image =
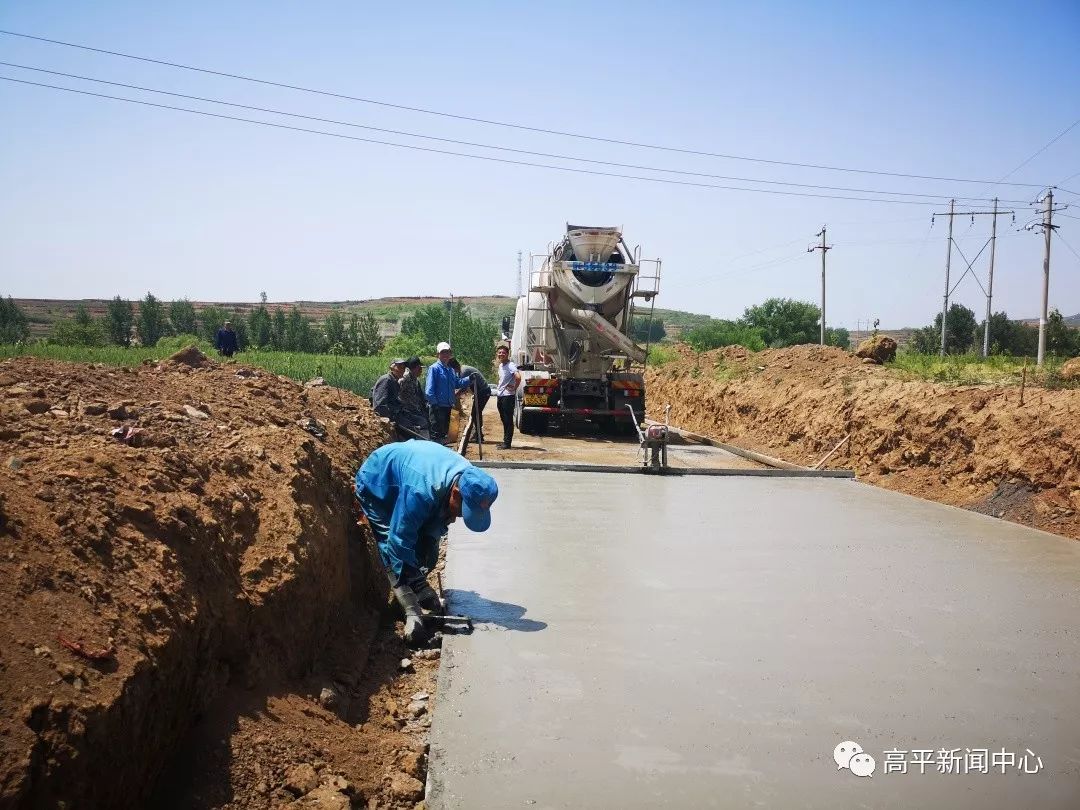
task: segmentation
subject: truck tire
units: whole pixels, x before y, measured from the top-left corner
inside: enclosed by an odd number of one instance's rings
[[[518,430],[522,433],[532,435],[542,435],[547,432],[548,422],[548,414],[526,413],[519,403],[515,411],[515,424]]]
[[[516,428],[520,433],[529,434],[532,432],[531,428],[532,424],[531,415],[524,412],[521,400],[518,399],[515,406],[514,421]]]

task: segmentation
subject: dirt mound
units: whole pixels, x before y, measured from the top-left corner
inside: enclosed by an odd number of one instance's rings
[[[195,346],[191,345],[176,352],[167,359],[167,362],[186,365],[192,367],[198,368],[217,365],[212,361]]]
[[[1060,371],[1061,378],[1068,380],[1080,379],[1080,357],[1074,358],[1064,363]]]
[[[908,379],[890,368],[866,364],[849,353],[832,347],[802,346],[752,353],[732,348],[697,354],[682,346],[677,360],[647,373],[649,415],[662,415],[664,406],[670,403],[672,424],[802,464],[813,465],[850,433],[850,440],[825,466],[854,469],[864,481],[942,502],[975,509],[1080,539],[1080,390],[1048,390],[1028,387],[1023,406],[1016,386],[954,387]]]
[[[872,360],[879,365],[895,359],[897,348],[897,342],[887,335],[868,338],[860,343],[855,353],[856,357]]]
[[[351,663],[339,680],[351,689],[376,629],[374,613],[385,605],[386,583],[351,517],[351,477],[361,460],[385,438],[366,400],[331,387],[309,388],[262,371],[220,366],[185,349],[175,363],[130,369],[68,364],[25,358],[0,362],[0,665],[4,724],[0,742],[0,806],[126,807],[140,805],[193,723],[229,691],[306,677],[329,651],[344,650]],[[266,771],[267,803],[285,776]],[[246,801],[226,782],[223,794]]]

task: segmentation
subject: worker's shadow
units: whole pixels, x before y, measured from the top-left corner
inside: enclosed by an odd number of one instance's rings
[[[509,630],[533,633],[547,628],[546,622],[523,618],[527,608],[514,604],[486,599],[474,591],[468,590],[447,590],[446,594],[448,598],[448,612],[469,616],[475,624],[484,623],[497,625]]]

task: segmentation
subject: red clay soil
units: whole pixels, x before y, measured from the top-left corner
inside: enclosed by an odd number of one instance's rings
[[[1080,389],[1050,390],[1028,387],[1021,406],[1018,386],[959,387],[908,379],[889,367],[867,364],[839,348],[800,346],[752,353],[738,346],[699,354],[680,346],[679,359],[647,372],[649,415],[662,419],[664,405],[671,404],[671,423],[719,440],[764,452],[792,462],[812,466],[850,433],[849,443],[824,466],[853,469],[863,481],[928,499],[975,510],[1080,540]]]
[[[409,706],[415,693],[432,691],[438,651],[426,651],[406,672],[398,665],[406,650],[378,617],[385,612],[387,585],[367,537],[352,519],[351,479],[360,462],[386,438],[366,399],[329,387],[308,388],[259,370],[215,363],[197,355],[133,370],[23,358],[0,362],[0,706],[0,807],[270,807],[294,803],[299,807],[413,807],[422,793],[426,707]]]

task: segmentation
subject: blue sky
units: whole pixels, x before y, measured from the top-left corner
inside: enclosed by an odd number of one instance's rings
[[[824,222],[830,229],[828,323],[851,327],[874,316],[890,327],[928,323],[942,303],[946,222],[929,218],[948,204],[886,204],[708,189],[514,166],[316,136],[0,82],[0,295],[56,298],[157,295],[205,300],[255,300],[264,289],[272,300],[342,300],[394,295],[515,294],[517,251],[542,251],[567,222],[624,226],[626,239],[665,261],[660,305],[731,318],[771,295],[818,300],[820,259],[805,249]],[[1066,2],[733,4],[676,3],[414,4],[326,3],[62,3],[10,0],[0,7],[0,28],[415,107],[623,140],[783,161],[969,179],[1000,179],[1080,117],[1080,3]],[[1035,200],[1037,189],[832,172],[613,145],[486,125],[290,91],[0,35],[1,61],[374,126],[527,150],[691,172],[884,191]],[[1015,229],[1032,219],[1031,207],[1010,205],[1018,220],[1000,219],[994,309],[1029,318],[1039,310],[1043,239]],[[1069,315],[1080,310],[1080,244],[1080,194],[1061,191],[1058,200],[1071,203],[1052,251],[1051,304]],[[1080,189],[1080,150],[1079,125],[1007,179]],[[228,113],[220,107],[0,66],[0,75]],[[956,220],[957,240],[970,259],[989,234],[989,217]],[[726,185],[753,185],[520,156],[524,160]],[[437,143],[301,121],[299,125],[431,147]],[[983,295],[969,276],[953,298],[983,313]],[[298,125],[279,115],[239,112],[252,118]],[[447,149],[498,156],[500,152],[449,145]],[[965,266],[954,254],[954,282]],[[975,267],[986,275],[986,252]]]

